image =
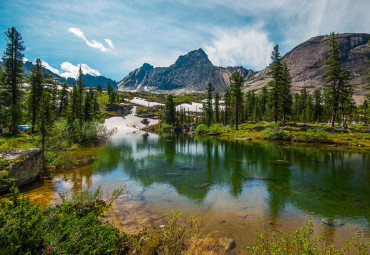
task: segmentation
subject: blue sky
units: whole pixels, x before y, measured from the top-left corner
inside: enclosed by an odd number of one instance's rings
[[[83,64],[84,71],[96,75],[100,74],[118,81],[130,72],[146,62],[156,66],[168,66],[175,62],[178,56],[199,48],[203,48],[214,65],[227,66],[241,65],[249,69],[260,70],[270,63],[270,56],[273,45],[279,44],[282,55],[302,42],[314,36],[336,32],[370,32],[370,1],[366,0],[244,0],[227,1],[223,0],[140,0],[136,1],[122,0],[96,1],[80,0],[76,1],[50,0],[0,0],[0,31],[4,32],[13,25],[22,35],[26,48],[25,57],[31,61],[40,58],[47,67],[67,77],[75,75],[78,64]],[[5,37],[2,32],[0,43],[0,51],[5,52]]]

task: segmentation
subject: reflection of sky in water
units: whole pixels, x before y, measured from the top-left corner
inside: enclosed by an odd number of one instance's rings
[[[141,133],[135,133],[115,140],[101,152],[97,161],[93,166],[76,169],[75,173],[57,184],[58,190],[75,189],[83,186],[92,189],[102,185],[103,189],[111,191],[116,187],[126,185],[126,192],[134,196],[139,195],[148,201],[166,209],[176,208],[194,210],[205,208],[222,211],[245,210],[254,211],[268,215],[272,221],[288,215],[310,215],[317,218],[325,217],[355,223],[368,227],[370,215],[369,153],[332,152],[311,148],[282,146],[274,144],[259,144],[222,141],[204,137],[184,137],[148,135]],[[288,160],[290,165],[279,165],[275,160]]]

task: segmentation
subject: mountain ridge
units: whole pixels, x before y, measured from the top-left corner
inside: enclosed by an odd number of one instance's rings
[[[250,77],[255,71],[245,69],[244,67],[218,67],[213,65],[204,51],[200,48],[179,57],[173,64],[168,67],[155,67],[145,62],[141,67],[136,69],[130,73],[120,81],[118,82],[117,86],[119,90],[143,91],[156,92],[162,92],[166,93],[173,92],[197,92],[204,91],[205,87],[209,82],[213,83],[216,90],[221,90],[230,84],[229,77],[233,71],[240,71],[245,78]]]

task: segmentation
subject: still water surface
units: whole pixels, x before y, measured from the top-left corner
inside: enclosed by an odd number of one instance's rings
[[[325,151],[315,147],[297,147],[267,143],[246,143],[238,141],[228,141],[205,137],[181,136],[162,136],[140,133],[132,133],[114,137],[111,144],[102,149],[96,162],[89,166],[66,171],[53,175],[51,179],[39,187],[27,192],[30,196],[39,201],[52,202],[57,199],[57,192],[75,190],[85,187],[93,189],[101,185],[104,190],[110,191],[119,186],[126,185],[126,193],[118,200],[114,209],[113,222],[122,229],[136,232],[146,226],[163,224],[163,214],[172,209],[178,209],[201,216],[207,231],[214,232],[219,236],[226,236],[234,238],[237,244],[237,251],[243,250],[251,240],[255,239],[255,232],[265,224],[274,231],[291,231],[304,226],[310,219],[313,223],[316,234],[335,239],[339,246],[347,239],[355,235],[356,230],[362,230],[367,241],[370,237],[370,153],[358,153],[338,151]],[[332,222],[336,226],[328,226],[322,222]]]

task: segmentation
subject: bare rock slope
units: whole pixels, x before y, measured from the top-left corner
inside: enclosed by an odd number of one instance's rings
[[[318,36],[310,39],[299,45],[285,55],[283,59],[287,64],[291,71],[293,92],[297,92],[304,88],[311,92],[316,89],[322,89],[324,84],[323,80],[326,76],[326,71],[324,70],[325,60],[327,56],[328,49],[325,42],[325,36]],[[364,85],[368,82],[366,73],[366,69],[370,67],[369,58],[370,60],[370,34],[362,33],[346,33],[344,34],[339,34],[340,47],[341,51],[341,61],[344,69],[350,72],[351,76],[351,82],[355,87],[355,96],[362,97],[370,91]],[[247,83],[246,89],[259,89],[269,81],[268,74],[269,69],[268,67],[253,76]]]

